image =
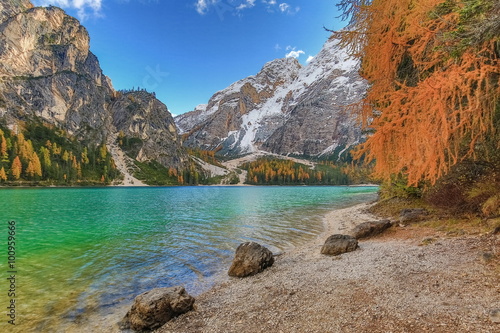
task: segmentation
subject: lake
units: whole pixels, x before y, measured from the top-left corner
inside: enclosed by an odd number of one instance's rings
[[[120,187],[98,188],[16,188],[0,190],[0,215],[2,220],[2,277],[0,305],[3,309],[0,332],[88,332],[90,327],[98,322],[118,321],[135,296],[152,288],[183,285],[189,293],[195,296],[211,287],[217,281],[224,278],[237,246],[242,242],[255,241],[275,252],[283,251],[305,243],[317,237],[323,230],[323,217],[329,210],[375,199],[378,187],[234,187],[203,186],[197,187],[152,187],[134,188]],[[8,221],[15,221],[15,253],[8,257]],[[7,323],[10,300],[15,300],[15,327]],[[13,282],[15,297],[7,296]],[[12,275],[16,276],[14,281],[7,280]]]

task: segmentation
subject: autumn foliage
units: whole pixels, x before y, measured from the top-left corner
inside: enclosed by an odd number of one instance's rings
[[[490,161],[493,157],[488,153],[500,150],[498,131],[500,84],[500,54],[498,22],[500,22],[500,3],[496,0],[467,0],[463,1],[423,0],[345,0],[340,3],[342,8],[351,19],[349,30],[337,33],[350,48],[352,53],[362,60],[361,74],[371,85],[363,104],[361,112],[364,125],[374,132],[358,149],[357,156],[376,161],[375,173],[388,180],[394,174],[402,173],[406,175],[409,183],[415,185],[422,181],[436,182],[439,178],[448,173],[451,167],[466,159]]]
[[[245,163],[240,167],[248,171],[246,182],[253,185],[346,185],[350,184],[350,179],[345,171],[331,162],[323,162],[316,165],[314,169],[301,163],[297,163],[291,160],[264,157],[252,162]]]
[[[20,122],[15,132],[0,123],[0,184],[16,185],[21,183],[46,185],[55,184],[60,185],[83,184],[108,184],[120,175],[105,144],[97,145],[93,144],[85,145],[52,126],[36,122]]]

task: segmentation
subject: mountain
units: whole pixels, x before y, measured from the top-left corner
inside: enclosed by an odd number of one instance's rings
[[[77,20],[56,7],[33,7],[29,1],[18,1],[10,0],[0,3],[0,119],[11,129],[16,129],[19,123],[30,121],[41,121],[55,126],[81,141],[95,144],[106,143],[114,156],[120,155],[114,150],[121,150],[115,142],[119,133],[139,139],[141,144],[135,157],[138,161],[155,160],[166,167],[182,168],[187,160],[187,154],[183,148],[172,117],[166,106],[151,94],[144,91],[116,92],[109,78],[103,74],[97,58],[89,49],[90,38],[88,32]]]
[[[227,88],[218,92],[212,96],[207,105],[200,105],[196,110],[176,117],[175,121],[184,137],[184,144],[191,147],[200,147],[204,149],[215,150],[224,155],[238,155],[262,150],[283,155],[292,154],[311,156],[326,154],[340,153],[361,140],[361,131],[354,115],[349,113],[346,106],[359,102],[367,88],[367,84],[358,74],[359,62],[349,57],[346,51],[339,47],[336,39],[330,39],[325,44],[322,50],[308,65],[303,67],[293,58],[277,59],[266,64],[259,73],[234,83]]]

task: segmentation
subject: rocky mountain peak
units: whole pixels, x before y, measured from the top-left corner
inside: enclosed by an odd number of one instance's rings
[[[173,119],[165,104],[160,101],[152,94],[145,91],[131,91],[127,92],[119,92],[111,107],[112,118],[113,124],[117,131],[128,137],[136,138],[137,144],[133,153],[133,158],[139,161],[155,160],[166,166],[179,166],[187,159],[187,155],[181,151],[181,141],[178,137],[177,130]]]
[[[51,75],[64,71],[80,71],[89,55],[89,47],[90,39],[86,29],[76,19],[69,16],[62,10],[56,7],[43,8],[37,7],[16,16],[5,22],[0,29],[5,37],[0,40],[0,75],[21,76],[33,77]]]
[[[0,2],[0,7],[4,20],[0,27],[0,118],[9,128],[14,128],[20,120],[27,121],[34,120],[52,124],[63,129],[69,134],[87,143],[100,144],[104,142],[113,145],[112,150],[117,157],[116,137],[119,131],[131,138],[136,138],[141,141],[141,148],[136,158],[141,161],[155,160],[168,167],[181,167],[186,159],[186,155],[180,144],[180,140],[171,115],[166,106],[149,93],[142,91],[119,93],[114,90],[110,80],[103,73],[96,56],[89,51],[90,38],[87,31],[78,20],[66,14],[63,10],[53,6],[32,8],[30,1],[15,1],[9,0]]]
[[[358,74],[359,62],[348,55],[346,51],[339,47],[337,39],[329,39],[319,53],[308,65],[303,67],[293,58],[277,59],[266,64],[259,73],[234,83],[211,98],[206,109],[185,114],[176,118],[176,123],[185,134],[185,145],[217,150],[222,154],[235,155],[263,150],[281,154],[318,155],[339,152],[359,141],[361,135],[360,130],[353,116],[347,113],[345,106],[355,103],[361,99],[366,89],[366,83]]]
[[[281,80],[285,82],[290,81],[296,78],[299,72],[302,67],[296,58],[282,58],[276,59],[265,64],[258,74],[256,76],[257,78],[264,77],[271,81]]]

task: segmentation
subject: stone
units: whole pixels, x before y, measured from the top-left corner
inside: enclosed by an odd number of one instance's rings
[[[178,287],[160,288],[156,288],[139,295],[135,299],[133,305],[119,324],[121,329],[131,329],[137,331],[147,331],[157,329],[173,318],[179,315],[192,310],[194,305],[195,299],[187,293],[183,287],[177,286]]]
[[[321,254],[330,255],[338,255],[344,253],[353,251],[358,248],[358,240],[351,236],[339,234],[335,234],[328,237],[321,249]]]
[[[390,220],[381,220],[379,221],[371,221],[362,223],[353,228],[350,235],[357,239],[367,238],[381,233],[392,226],[392,225]]]
[[[500,308],[496,309],[494,309],[489,312],[489,317],[492,322],[498,324],[500,324]]]
[[[260,244],[253,242],[247,242],[239,245],[237,249],[231,266],[228,272],[228,276],[239,277],[244,277],[254,275],[261,272],[268,267],[272,266],[274,262],[274,258],[272,252]]]
[[[400,215],[399,219],[400,225],[404,226],[410,223],[419,221],[429,214],[429,212],[424,208],[408,208],[400,211]]]

